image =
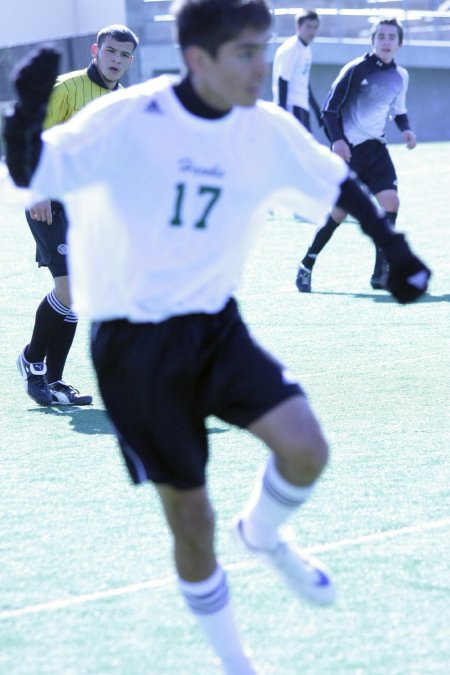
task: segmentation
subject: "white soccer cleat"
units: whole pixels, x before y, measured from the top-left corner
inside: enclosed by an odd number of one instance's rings
[[[287,542],[280,539],[274,549],[268,550],[254,548],[246,541],[243,531],[243,520],[239,519],[234,528],[236,538],[246,551],[255,555],[274,569],[289,588],[297,595],[316,605],[324,606],[332,603],[335,598],[336,590],[329,573],[325,566],[315,558],[300,551]]]

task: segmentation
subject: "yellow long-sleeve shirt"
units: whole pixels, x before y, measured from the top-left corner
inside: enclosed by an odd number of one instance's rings
[[[46,117],[43,126],[46,129],[66,121],[93,100],[101,96],[108,94],[111,90],[105,87],[96,67],[92,62],[88,68],[63,74],[58,77],[54,86],[48,105]],[[119,83],[114,89],[123,87]]]

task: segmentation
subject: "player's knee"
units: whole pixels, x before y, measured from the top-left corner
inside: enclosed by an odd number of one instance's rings
[[[394,212],[396,213],[399,209],[400,204],[398,194],[395,190],[386,190],[376,195],[377,200],[383,209],[388,212]]]
[[[299,436],[283,453],[287,470],[295,481],[299,480],[308,482],[312,482],[317,479],[324,469],[328,461],[329,453],[329,445],[318,424],[313,426]]]
[[[384,206],[385,211],[390,212],[397,213],[399,209],[400,204],[398,196],[395,194],[393,197],[388,200],[385,207]]]
[[[58,300],[66,307],[70,308],[72,304],[71,291],[70,292],[69,277],[67,276],[54,277],[55,290],[55,294]]]
[[[341,207],[334,206],[330,214],[330,215],[333,220],[337,225],[338,227],[347,216],[347,212],[340,208]]]
[[[329,448],[328,443],[320,428],[318,428],[306,438],[300,446],[298,456],[298,463],[302,466],[304,471],[316,477],[322,472],[328,462],[329,452]]]

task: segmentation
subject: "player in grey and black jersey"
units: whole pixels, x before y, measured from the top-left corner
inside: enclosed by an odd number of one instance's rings
[[[405,103],[408,84],[408,72],[396,63],[393,58],[402,44],[403,30],[397,19],[383,18],[374,24],[371,34],[373,48],[371,52],[348,63],[341,71],[333,84],[323,108],[323,115],[327,132],[331,142],[333,151],[345,160],[375,196],[381,207],[386,211],[391,223],[395,224],[399,204],[396,172],[386,146],[385,127],[388,119],[393,117],[409,150],[416,146],[416,135],[411,131]],[[318,229],[311,245],[302,261],[297,278],[297,287],[302,292],[311,292],[311,273],[317,257],[347,214],[336,206],[331,212],[325,224]],[[370,284],[375,289],[385,288],[387,276],[387,263],[377,248],[375,265]]]

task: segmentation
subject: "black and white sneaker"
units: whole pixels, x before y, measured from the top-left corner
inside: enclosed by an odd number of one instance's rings
[[[49,388],[46,377],[47,368],[45,362],[28,362],[25,355],[28,344],[17,358],[16,364],[23,380],[25,392],[39,405],[50,405],[52,402],[52,394]]]
[[[311,271],[302,265],[300,265],[297,275],[296,281],[296,285],[299,291],[303,293],[311,293]]]
[[[89,395],[83,395],[75,388],[62,380],[60,380],[48,385],[52,396],[52,403],[62,405],[72,405],[83,406],[92,404],[93,398]]]

